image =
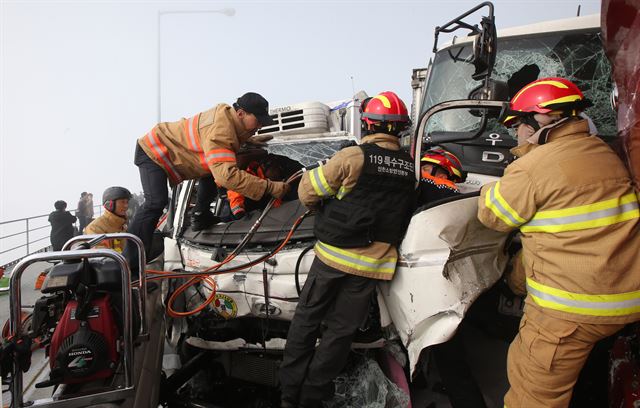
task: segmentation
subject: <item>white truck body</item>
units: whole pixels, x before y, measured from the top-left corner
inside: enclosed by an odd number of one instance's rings
[[[486,229],[476,219],[477,197],[468,197],[417,213],[413,218],[400,249],[400,260],[394,281],[380,283],[377,293],[383,327],[393,326],[409,351],[410,366],[414,369],[423,348],[445,341],[451,337],[473,301],[485,290],[493,285],[502,274],[507,258],[503,253],[506,236]],[[228,319],[244,317],[266,317],[263,272],[265,268],[268,278],[270,318],[289,321],[293,318],[298,297],[294,274],[295,266],[304,249],[314,243],[315,239],[306,239],[279,252],[271,263],[260,264],[243,271],[217,276],[216,302],[212,306],[218,315]],[[308,151],[295,150],[296,145],[314,146],[329,142],[358,140],[360,135],[353,130],[360,120],[356,102],[348,100],[328,105],[316,102],[276,108],[270,112],[277,115],[278,124],[263,129],[260,133],[274,136],[268,147],[269,151],[283,152],[307,165],[326,157],[306,156]],[[183,183],[177,202],[174,236],[165,239],[165,270],[201,271],[213,265],[212,248],[178,236],[188,215],[189,201],[194,182]],[[208,342],[201,339],[188,339],[189,343],[212,349],[238,350],[259,346],[240,339],[229,342]],[[297,200],[271,211],[264,224],[271,224],[268,217],[282,218],[281,214],[290,214],[289,219],[293,220],[305,210]],[[255,247],[243,253],[228,265],[238,265],[265,254],[266,248]],[[300,283],[303,284],[315,254],[311,249],[301,258],[299,270]],[[270,349],[283,349],[283,340],[268,342]],[[310,228],[311,222],[305,221],[300,228]],[[213,234],[210,239],[212,245],[219,239]],[[282,238],[289,227],[282,226]],[[287,124],[294,123],[296,128],[286,128]],[[294,116],[299,119],[284,122]],[[211,293],[203,287],[205,296]],[[203,300],[194,296],[195,303]]]

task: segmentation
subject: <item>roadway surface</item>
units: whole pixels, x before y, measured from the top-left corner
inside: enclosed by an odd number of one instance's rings
[[[37,299],[42,296],[40,292],[34,289],[35,281],[40,272],[53,265],[47,262],[36,262],[28,267],[22,275],[21,284],[21,291],[22,297],[21,302],[24,307],[32,307]],[[4,323],[9,318],[9,307],[10,301],[9,296],[9,292],[2,292],[0,295],[0,320]],[[8,270],[5,275],[9,277],[12,270]]]

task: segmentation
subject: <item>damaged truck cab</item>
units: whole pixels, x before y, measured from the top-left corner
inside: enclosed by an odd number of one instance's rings
[[[400,249],[400,259],[394,281],[379,283],[375,304],[382,338],[375,347],[399,340],[407,354],[410,376],[418,375],[422,351],[451,339],[476,300],[485,292],[494,290],[508,265],[510,240],[506,234],[488,230],[476,219],[478,190],[483,184],[498,179],[512,158],[509,150],[517,142],[496,119],[512,94],[538,76],[565,76],[576,82],[595,103],[587,112],[605,140],[615,139],[615,116],[609,104],[610,68],[599,39],[599,17],[591,16],[510,29],[496,34],[492,14],[471,37],[463,37],[437,50],[432,63],[414,83],[417,98],[412,102],[415,128],[410,149],[419,170],[420,153],[430,145],[439,145],[457,154],[469,176],[461,186],[462,196],[419,209],[413,216]],[[195,349],[214,351],[223,377],[274,387],[278,385],[277,369],[299,293],[314,256],[313,214],[304,219],[278,254],[249,268],[215,276],[216,290],[212,304],[196,315],[168,320],[169,355],[185,345]],[[269,152],[284,155],[307,166],[332,156],[344,142],[360,141],[360,103],[366,96],[363,92],[349,100],[330,103],[313,102],[275,108],[270,112],[277,123],[258,132],[274,136],[266,148]],[[255,213],[235,222],[221,223],[203,231],[192,231],[188,219],[195,200],[196,180],[180,184],[172,199],[164,255],[164,271],[202,272],[223,259],[242,239],[260,215]],[[296,199],[270,211],[240,256],[229,263],[229,268],[263,257],[279,244],[305,209]],[[211,287],[203,284],[185,291],[181,307],[189,311],[211,296]],[[500,297],[500,311],[518,317],[520,301]],[[213,209],[218,215],[224,211],[225,199],[219,199]],[[165,294],[170,295],[177,283],[165,284]],[[458,18],[439,30],[446,33]],[[170,372],[181,364],[166,368]]]
[[[499,279],[507,260],[503,250],[507,235],[487,230],[475,218],[477,195],[471,195],[431,208],[422,208],[414,215],[400,250],[400,261],[396,278],[390,283],[380,283],[369,322],[365,322],[356,337],[354,348],[381,348],[390,343],[402,341],[409,351],[409,361],[413,370],[423,348],[446,340],[453,332],[474,299]],[[184,349],[212,351],[221,376],[227,379],[274,387],[278,385],[277,370],[299,294],[314,257],[313,213],[300,223],[290,239],[276,255],[248,268],[215,276],[215,291],[213,303],[196,315],[168,319],[168,344],[174,348],[165,350],[165,355],[177,354],[184,361]],[[286,156],[307,167],[329,158],[345,144],[360,141],[360,103],[367,95],[361,92],[352,99],[325,104],[314,102],[275,108],[271,112],[275,125],[261,129],[258,133],[274,136],[266,147],[269,152]],[[197,181],[181,183],[175,192],[166,228],[167,234],[164,244],[164,270],[188,273],[203,272],[225,258],[242,240],[260,215],[257,210],[238,220],[222,222],[202,231],[194,231],[188,223],[195,200]],[[270,210],[240,255],[224,266],[231,268],[263,257],[279,245],[297,220],[306,210],[297,199]],[[191,286],[177,304],[184,310],[192,310],[212,295],[210,284]],[[226,204],[223,194],[211,209],[218,215],[224,214]],[[179,283],[169,282],[162,288],[168,298]],[[398,385],[408,391],[408,378]],[[169,372],[180,368],[181,364],[165,368]],[[426,319],[417,318],[416,312],[430,316]]]

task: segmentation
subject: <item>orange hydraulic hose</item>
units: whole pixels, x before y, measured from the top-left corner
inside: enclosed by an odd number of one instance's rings
[[[220,267],[234,258],[236,256],[230,256],[220,263],[209,268],[195,276],[175,290],[168,300],[167,305],[167,314],[172,317],[181,317],[195,315],[204,309],[215,300],[216,291],[217,287],[215,281],[210,275],[235,272],[253,266],[274,256],[281,250],[291,238],[296,229],[307,214],[305,212],[295,223],[285,238],[279,246],[265,257],[261,257],[256,260],[232,268],[224,271],[217,271]],[[178,296],[182,293],[189,287],[204,280],[211,285],[211,293],[204,302],[192,310],[183,312],[179,312],[173,309],[173,305]],[[159,279],[170,279],[174,276],[160,276]],[[210,271],[214,268],[214,272]],[[179,276],[184,278],[184,275]]]
[[[147,279],[149,280],[153,280],[179,278],[188,278],[207,275],[207,276],[216,275],[239,271],[255,265],[269,259],[282,249],[291,238],[293,234],[301,222],[310,212],[308,211],[300,217],[296,221],[288,234],[278,247],[270,253],[255,260],[227,269],[217,270],[226,260],[219,264],[213,266],[204,271],[186,273],[152,270],[148,269],[146,273],[157,274],[161,275]],[[213,269],[217,269],[214,271],[210,271]]]
[[[249,268],[274,256],[283,249],[290,240],[298,227],[310,211],[307,211],[295,221],[284,240],[271,252],[266,255],[249,262],[227,269],[219,270],[222,266],[226,264],[236,257],[236,254],[232,253],[221,262],[208,268],[203,271],[192,273],[177,273],[168,271],[152,270],[146,270],[145,273],[149,274],[158,275],[147,279],[150,281],[164,279],[179,279],[190,278],[189,280],[178,287],[169,298],[167,302],[167,314],[172,317],[182,317],[194,315],[203,310],[215,300],[217,288],[216,281],[210,276],[240,271]],[[207,299],[194,309],[182,312],[177,311],[172,307],[179,295],[186,291],[189,287],[204,281],[209,285],[211,292]]]
[[[208,276],[201,276],[199,277],[195,277],[183,284],[174,291],[167,302],[167,314],[172,317],[182,317],[197,314],[205,308],[215,300],[216,290],[217,286],[215,280]],[[175,311],[172,306],[177,297],[189,287],[204,280],[210,285],[211,293],[206,300],[194,309],[183,312]]]

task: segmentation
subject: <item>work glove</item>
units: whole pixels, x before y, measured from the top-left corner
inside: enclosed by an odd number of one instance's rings
[[[283,198],[288,192],[290,188],[289,184],[284,182],[268,180],[267,178],[267,187],[266,192],[272,196],[276,198]]]

